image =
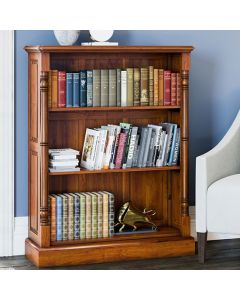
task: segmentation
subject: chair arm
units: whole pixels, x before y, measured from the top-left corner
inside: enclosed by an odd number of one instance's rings
[[[207,228],[206,221],[207,191],[210,185],[216,181],[227,176],[240,173],[240,110],[232,125],[226,134],[223,138],[213,149],[206,153],[196,158],[196,226],[197,232],[206,232]]]

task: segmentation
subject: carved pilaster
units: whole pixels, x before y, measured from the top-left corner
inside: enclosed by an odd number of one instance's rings
[[[189,90],[189,71],[187,70],[183,70],[181,74],[182,82],[182,104],[181,111],[181,170],[182,174],[181,178],[182,182],[181,187],[182,187],[181,196],[181,213],[182,217],[188,216],[189,214],[188,208],[189,204],[188,203],[189,199],[188,190],[188,175],[189,177],[188,170],[188,139],[189,141],[188,132],[188,112]]]

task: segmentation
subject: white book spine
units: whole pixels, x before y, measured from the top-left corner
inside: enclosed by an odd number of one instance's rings
[[[127,71],[123,70],[121,72],[121,106],[127,106]]]

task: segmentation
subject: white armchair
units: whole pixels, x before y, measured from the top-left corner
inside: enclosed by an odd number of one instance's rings
[[[199,261],[204,263],[205,259],[206,248],[207,232],[227,233],[236,234],[240,234],[240,111],[239,111],[231,127],[221,141],[211,150],[205,154],[197,157],[196,162],[196,227],[198,239],[198,253]]]

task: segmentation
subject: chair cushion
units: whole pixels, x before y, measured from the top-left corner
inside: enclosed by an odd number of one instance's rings
[[[208,188],[207,195],[207,230],[211,232],[225,233],[240,234],[240,174],[236,174],[231,176],[226,177],[215,182]]]

